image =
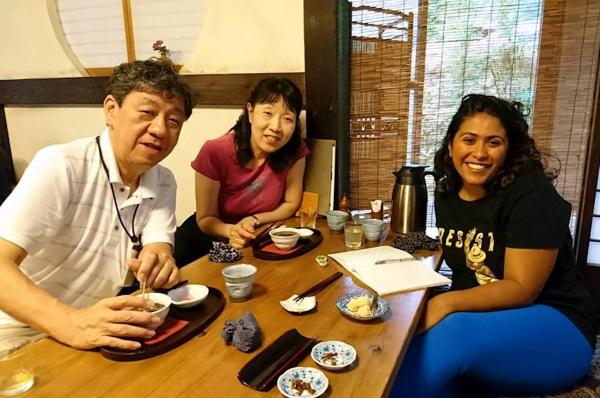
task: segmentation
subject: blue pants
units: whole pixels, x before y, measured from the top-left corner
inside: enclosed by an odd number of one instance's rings
[[[591,345],[575,325],[564,314],[549,306],[539,304],[521,308],[488,312],[460,312],[449,315],[426,333],[414,337],[399,371],[390,396],[411,398],[434,397],[477,396],[475,385],[488,393],[492,391],[505,394],[537,394],[563,390],[570,387],[587,373],[593,353]]]

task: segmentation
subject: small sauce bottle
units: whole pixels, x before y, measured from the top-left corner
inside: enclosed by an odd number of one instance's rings
[[[339,209],[340,210],[344,211],[351,215],[350,210],[350,203],[348,198],[346,194],[344,193],[343,197],[340,200],[338,205]]]

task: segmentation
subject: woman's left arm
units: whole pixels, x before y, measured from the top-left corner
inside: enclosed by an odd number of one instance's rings
[[[288,172],[286,179],[286,183],[284,197],[282,203],[272,211],[255,214],[261,224],[282,220],[291,217],[299,206],[301,201],[303,189],[303,180],[306,161],[305,156],[297,160],[296,160]]]
[[[447,292],[434,297],[428,301],[421,325],[420,330],[425,331],[432,327],[448,315],[455,312],[482,312],[527,306],[533,303],[543,288],[554,266],[559,249],[529,249],[505,248],[505,266],[504,279],[469,289]]]

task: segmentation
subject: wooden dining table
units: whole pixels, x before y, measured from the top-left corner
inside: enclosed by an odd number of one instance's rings
[[[345,294],[366,288],[330,257],[327,266],[323,267],[316,263],[314,256],[346,251],[343,233],[330,231],[324,221],[319,219],[317,225],[323,236],[323,242],[311,251],[298,257],[285,260],[262,260],[253,256],[251,247],[243,250],[244,257],[237,263],[250,263],[258,268],[251,298],[243,302],[232,302],[228,297],[221,271],[227,264],[212,262],[205,256],[182,268],[182,277],[192,283],[198,283],[213,287],[223,292],[226,302],[223,312],[197,336],[171,351],[152,358],[130,362],[120,362],[109,360],[96,351],[82,351],[65,346],[50,338],[42,339],[29,347],[34,358],[35,385],[23,397],[238,397],[281,396],[276,386],[267,392],[259,392],[243,385],[236,376],[243,366],[287,330],[296,329],[304,336],[317,338],[321,341],[338,340],[352,345],[357,350],[357,362],[345,371],[323,371],[329,380],[329,389],[324,396],[339,397],[380,397],[388,395],[404,355],[416,328],[426,300],[426,290],[421,290],[383,296],[390,304],[390,311],[380,319],[364,322],[345,317],[336,307],[336,300]],[[247,311],[252,311],[263,333],[263,343],[255,352],[245,353],[226,343],[220,335],[226,320],[235,320]],[[338,270],[345,274],[317,295],[317,310],[304,315],[294,315],[285,311],[279,302],[312,286]],[[414,256],[434,268],[437,264],[440,256],[439,252],[419,252]],[[362,248],[393,243],[393,234],[383,242],[367,242]],[[319,368],[309,355],[297,365]],[[298,226],[298,219],[289,219],[287,226]]]

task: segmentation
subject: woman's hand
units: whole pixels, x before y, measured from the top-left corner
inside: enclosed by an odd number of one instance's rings
[[[150,300],[145,300],[140,296],[119,296],[105,299],[89,307],[73,310],[66,315],[66,322],[62,323],[60,329],[51,335],[63,343],[78,349],[90,349],[105,346],[127,350],[134,350],[141,346],[141,342],[130,340],[129,338],[145,339],[154,336],[154,329],[159,325],[160,318],[145,311],[135,310],[130,308],[151,308],[152,304]]]
[[[233,247],[237,249],[241,249],[247,246],[250,242],[256,238],[255,233],[254,224],[255,220],[252,216],[248,216],[239,221],[239,222],[231,227],[228,237],[229,237],[229,244]]]

